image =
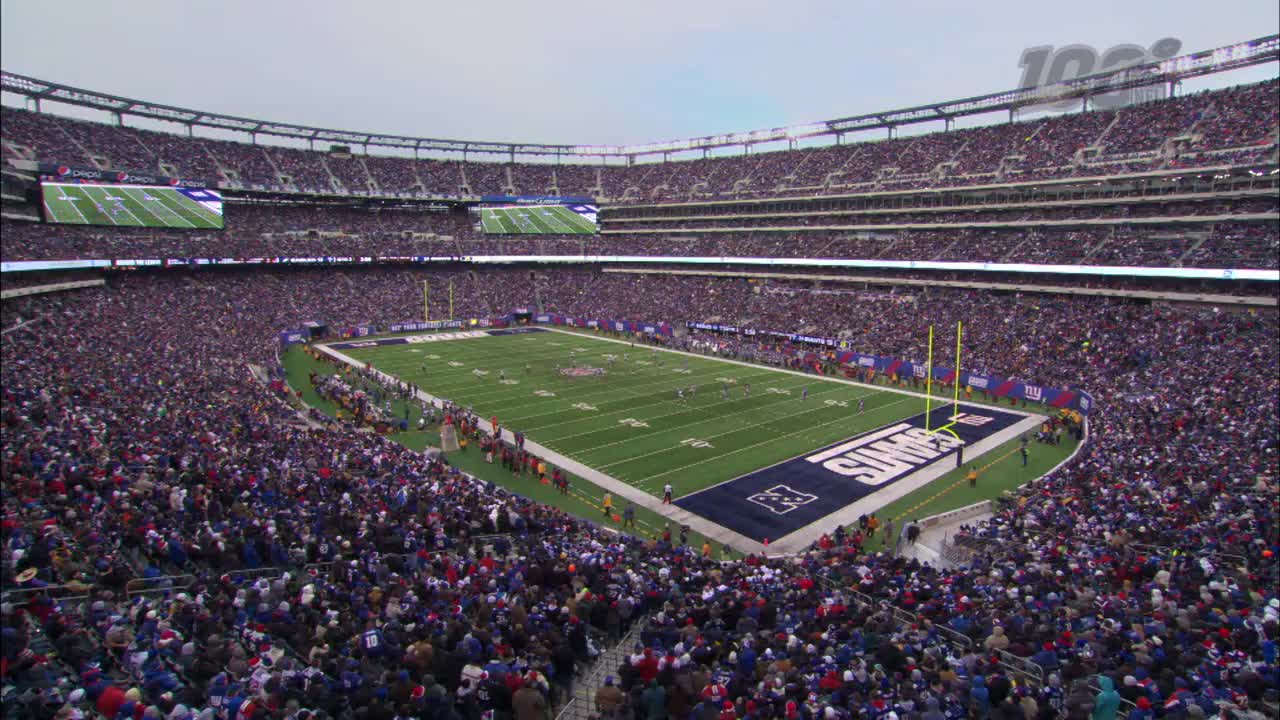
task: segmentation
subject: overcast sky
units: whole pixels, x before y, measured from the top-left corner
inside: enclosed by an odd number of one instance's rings
[[[1165,37],[1180,39],[1182,54],[1280,32],[1280,10],[1274,0],[1078,0],[1073,3],[904,1],[899,2],[712,0],[490,2],[226,0],[210,3],[140,0],[111,2],[0,0],[0,57],[4,70],[120,95],[261,119],[355,130],[451,138],[562,143],[635,143],[792,124],[958,98],[1017,87],[1022,75],[1018,59],[1028,46],[1086,44],[1103,50],[1121,42],[1148,46]],[[1242,83],[1276,75],[1275,64],[1208,83]]]

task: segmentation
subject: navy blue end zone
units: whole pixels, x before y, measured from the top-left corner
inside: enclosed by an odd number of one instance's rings
[[[913,473],[940,462],[953,463],[959,442],[946,433],[925,437],[924,412],[890,425],[819,449],[675,500],[676,505],[754,540],[779,539],[822,518]],[[1018,423],[1027,416],[990,408],[965,406],[960,419],[952,428],[968,446]],[[949,423],[952,406],[932,410],[932,428]]]

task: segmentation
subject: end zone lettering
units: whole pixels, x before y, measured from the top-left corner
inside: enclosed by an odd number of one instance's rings
[[[960,451],[962,442],[971,445],[1022,421],[1027,416],[995,408],[964,405],[958,414],[951,405],[932,409],[927,418],[921,413],[861,435],[820,447],[772,466],[751,472],[725,483],[680,497],[674,504],[754,540],[779,539],[922,470],[946,461]],[[949,424],[959,441],[950,432],[929,434],[925,427],[939,428]]]
[[[488,333],[481,331],[465,331],[463,332],[445,333],[433,335],[417,335],[404,338],[408,343],[416,344],[437,342],[463,339],[467,339],[488,337]]]
[[[905,423],[900,423],[862,438],[858,438],[804,459],[808,462],[821,465],[827,470],[869,485],[881,485],[919,466],[930,462],[963,444],[950,435],[933,434]]]

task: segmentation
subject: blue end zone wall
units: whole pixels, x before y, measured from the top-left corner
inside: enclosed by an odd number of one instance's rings
[[[538,327],[520,327],[506,329],[490,330],[486,331],[488,335],[493,336],[549,332],[547,329]]]
[[[366,348],[404,344],[414,344],[436,340],[445,340],[507,335],[544,332],[550,332],[544,328],[530,327],[476,331],[467,331],[405,337],[399,337],[331,343],[327,346],[337,350]]]
[[[674,504],[757,541],[782,538],[920,470],[942,462],[952,467],[958,443],[950,435],[940,435],[941,448],[929,443],[935,458],[899,453],[885,462],[861,454],[867,450],[883,457],[882,448],[914,447],[909,443],[919,440],[925,426],[924,412],[896,423],[819,449],[676,500]],[[968,446],[1014,425],[1027,416],[985,407],[963,406],[963,415],[969,422],[960,422],[952,428]],[[931,428],[949,423],[952,406],[932,410]]]

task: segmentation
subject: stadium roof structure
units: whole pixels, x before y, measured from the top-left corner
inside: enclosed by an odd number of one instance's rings
[[[640,156],[711,150],[717,148],[786,142],[792,147],[798,139],[863,131],[941,120],[950,124],[953,118],[1035,106],[1079,97],[1083,103],[1098,94],[1168,83],[1280,60],[1280,35],[1269,36],[1138,66],[1127,67],[1038,87],[1016,89],[957,100],[784,127],[714,135],[656,143],[625,145],[571,145],[443,139],[347,131],[265,121],[148,102],[64,85],[0,70],[0,91],[22,95],[38,103],[45,100],[110,112],[118,119],[126,115],[184,124],[189,130],[196,126],[239,132],[305,140],[403,149],[415,151],[499,154],[515,156],[622,158],[632,161]]]

